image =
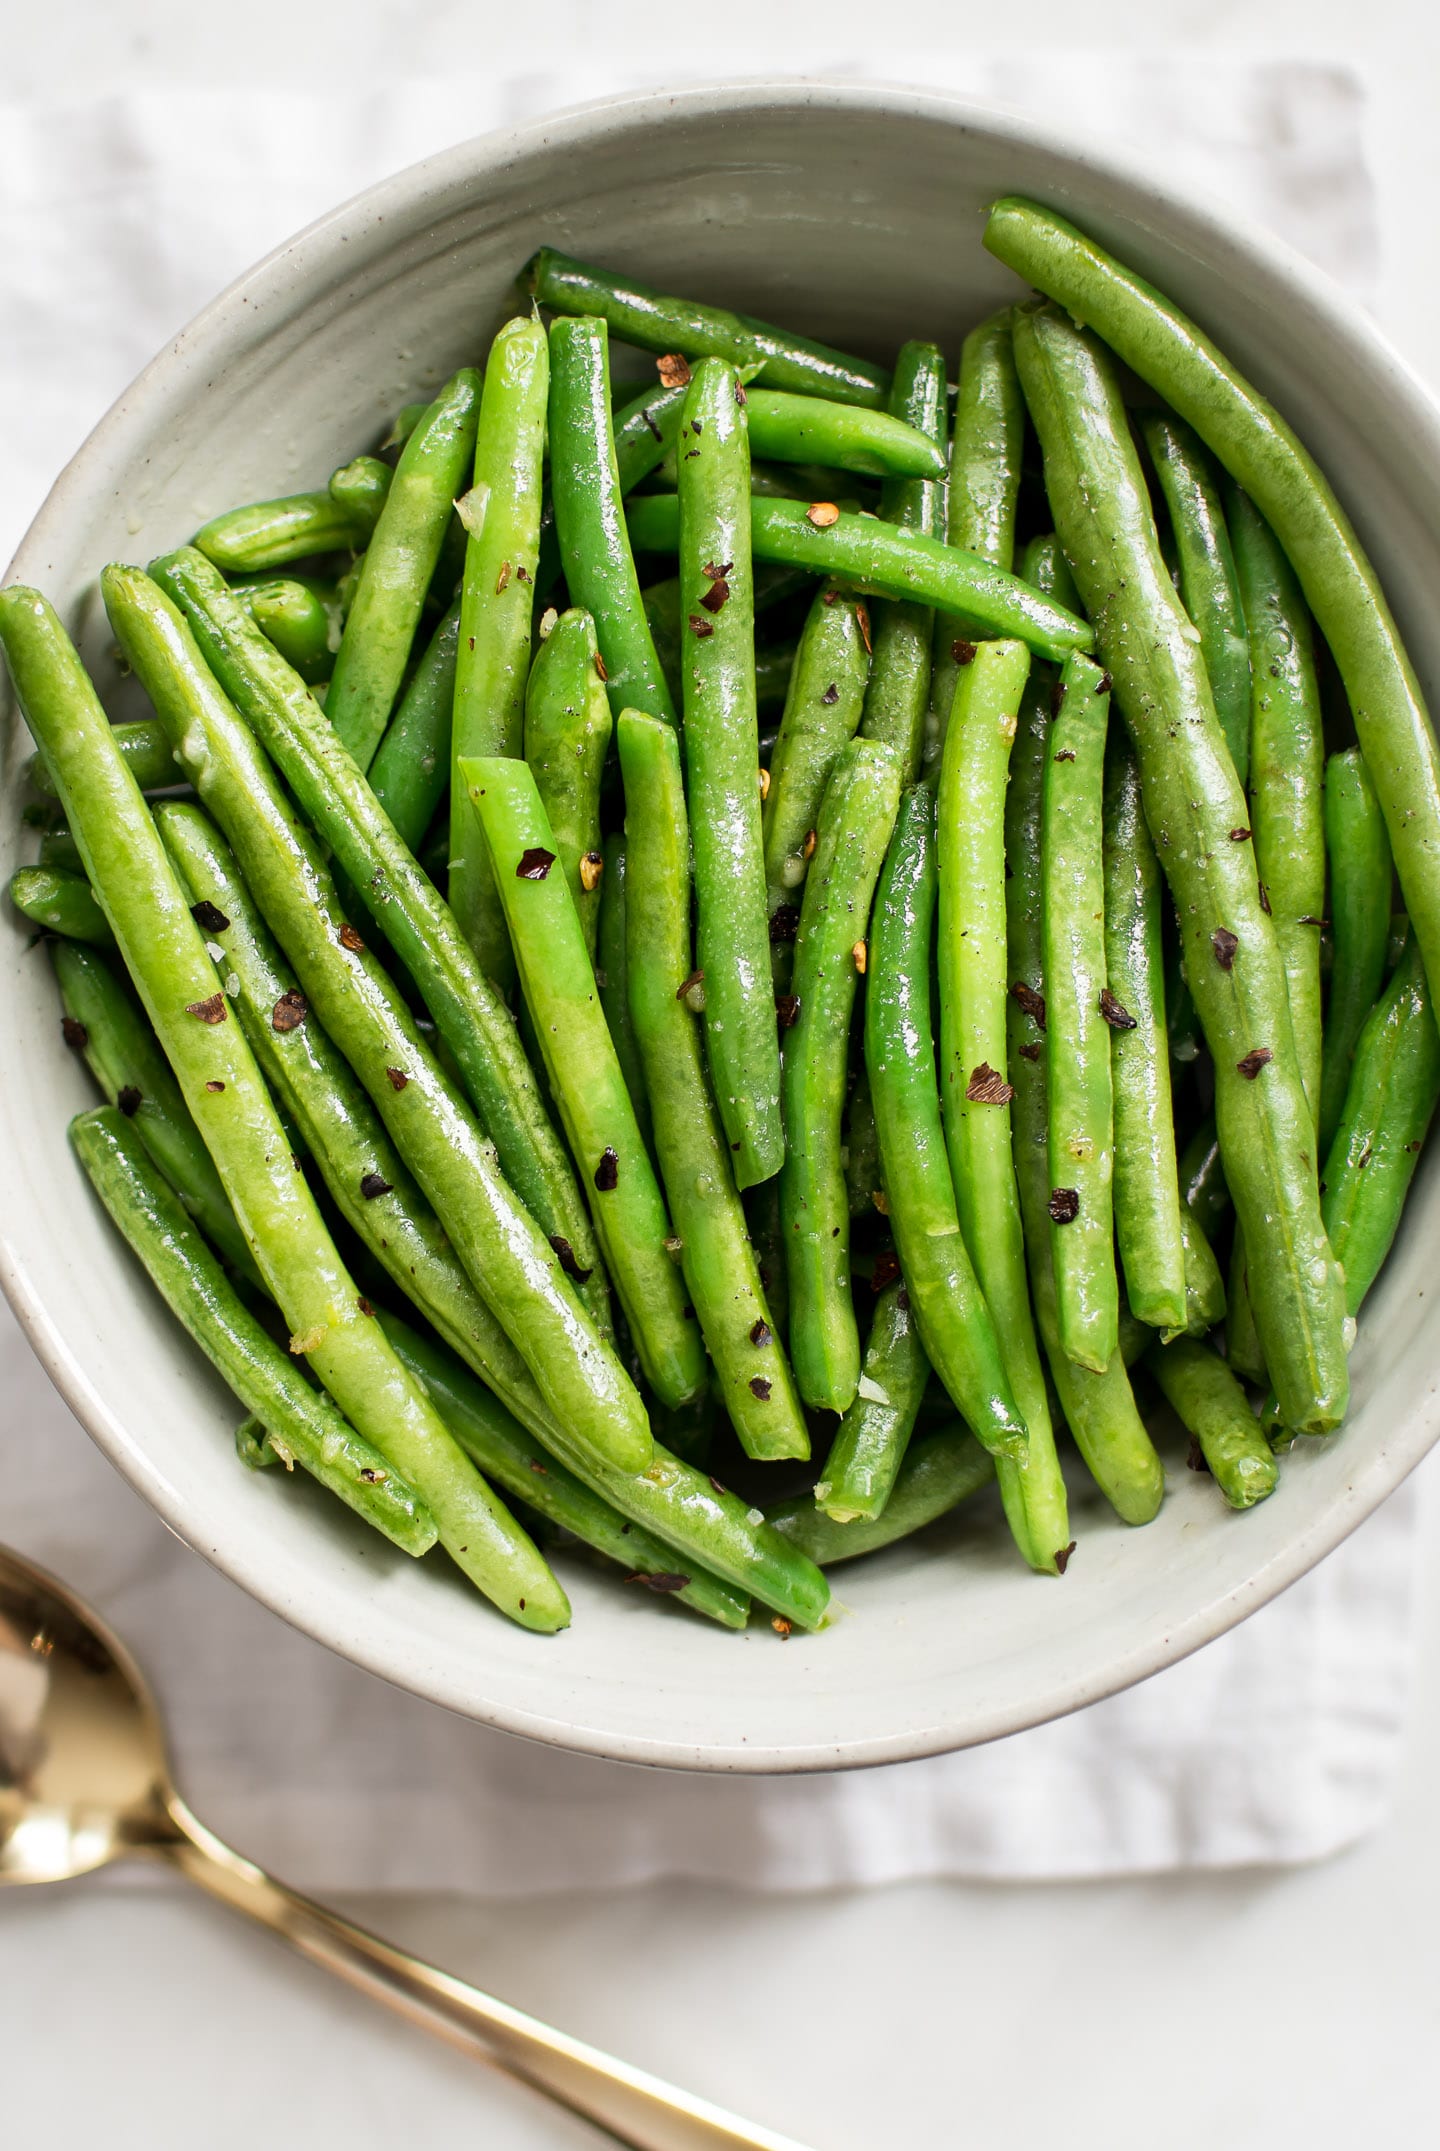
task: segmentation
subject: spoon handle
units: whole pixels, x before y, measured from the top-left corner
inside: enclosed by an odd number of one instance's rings
[[[308,1958],[402,2015],[483,2057],[601,2127],[636,2151],[804,2151],[795,2141],[749,2123],[558,2030],[421,1961],[279,1883],[218,1840],[174,1795],[169,1810],[176,1832],[148,1847],[229,1907],[253,1917]]]

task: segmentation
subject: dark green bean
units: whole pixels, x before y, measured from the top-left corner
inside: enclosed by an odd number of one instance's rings
[[[843,1146],[849,1213],[852,1220],[872,1215],[887,1200],[883,1194],[878,1138],[868,1076],[862,1064],[855,1076],[843,1123]]]
[[[884,741],[900,753],[907,781],[918,775],[923,754],[931,684],[932,609],[906,601],[880,599],[872,609],[874,650],[861,725],[864,736]],[[900,348],[890,395],[890,412],[926,435],[943,453],[946,436],[946,382],[943,355],[934,344],[911,342]],[[890,480],[882,493],[881,514],[886,521],[934,537],[942,534],[945,485],[934,477]]]
[[[790,939],[777,935],[773,950],[780,984],[787,983],[790,943],[811,855],[820,803],[839,754],[860,724],[870,666],[870,631],[864,604],[833,588],[821,586],[810,609],[801,637],[771,760],[762,813],[767,908],[772,922],[783,913],[792,929]]]
[[[1216,710],[1243,791],[1249,782],[1251,757],[1251,668],[1254,643],[1247,640],[1247,617],[1217,474],[1208,453],[1185,422],[1164,411],[1143,414],[1141,433],[1156,470],[1170,520],[1178,568],[1180,598],[1198,635]]]
[[[387,727],[368,772],[371,789],[402,842],[412,851],[418,850],[436,814],[449,779],[449,744],[461,602],[457,597],[437,626]],[[448,863],[449,846],[447,825],[444,855]]]
[[[523,747],[554,835],[559,858],[591,958],[595,958],[603,865],[600,800],[602,776],[613,729],[610,707],[598,666],[599,649],[589,614],[572,609],[555,623],[533,662],[525,702]]]
[[[1184,1336],[1165,1346],[1152,1347],[1145,1364],[1188,1432],[1197,1440],[1205,1461],[1227,1503],[1235,1510],[1245,1509],[1268,1497],[1278,1482],[1278,1466],[1272,1448],[1233,1371],[1209,1345]]]
[[[646,1146],[653,1156],[653,1133],[640,1051],[635,1032],[628,987],[627,928],[627,851],[624,837],[616,831],[605,840],[597,939],[596,981],[605,1018]]]
[[[115,935],[84,873],[39,864],[16,869],[6,891],[15,910],[45,932],[101,949],[114,949]]]
[[[1319,1142],[1321,1157],[1328,1155],[1343,1109],[1355,1047],[1366,1019],[1379,996],[1387,965],[1393,867],[1381,810],[1362,755],[1356,748],[1330,756],[1325,775],[1324,812],[1334,953],[1325,1015],[1320,1096]]]
[[[776,1504],[768,1513],[774,1531],[824,1568],[904,1540],[956,1507],[993,1479],[997,1462],[960,1423],[952,1423],[944,1428],[917,1436],[911,1443],[885,1508],[875,1520],[840,1524],[833,1521],[807,1493]]]
[[[876,1302],[857,1395],[842,1418],[814,1496],[817,1505],[834,1523],[870,1522],[883,1514],[908,1447],[930,1370],[906,1287],[897,1281],[884,1290]]]
[[[83,861],[73,835],[65,824],[61,823],[44,831],[41,839],[38,863],[42,866],[56,868],[75,874],[83,874]]]

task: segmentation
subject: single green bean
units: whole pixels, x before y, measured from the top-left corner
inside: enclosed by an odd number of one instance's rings
[[[459,492],[472,456],[481,384],[475,369],[462,368],[442,390],[402,450],[389,492],[366,549],[360,577],[351,601],[326,700],[326,715],[337,736],[363,771],[368,768],[388,723]]]
[[[1405,900],[1431,975],[1440,977],[1440,754],[1420,690],[1372,565],[1326,480],[1286,422],[1231,366],[1192,321],[1054,213],[1018,200],[994,204],[984,240],[990,251],[1089,324],[1123,360],[1185,416],[1266,518],[1294,568],[1310,610],[1335,659],[1385,819]]]
[[[502,995],[484,973],[452,914],[386,818],[354,760],[292,671],[253,629],[212,569],[191,549],[154,565],[160,586],[183,606],[205,661],[285,777],[298,800],[423,994],[509,1180],[546,1234],[567,1239],[581,1268],[594,1261],[594,1245],[570,1165]],[[603,1277],[584,1296],[598,1319],[604,1314]]]
[[[106,593],[112,624],[181,750],[202,799],[224,831],[256,901],[296,971],[308,1002],[354,1069],[442,1222],[470,1277],[524,1357],[552,1414],[576,1439],[631,1469],[644,1469],[650,1446],[643,1408],[612,1351],[560,1271],[561,1261],[578,1268],[572,1245],[551,1246],[501,1176],[495,1153],[389,977],[349,924],[317,848],[283,795],[256,741],[213,681],[181,615],[137,570],[107,572]]]
[[[83,874],[83,861],[73,836],[66,825],[61,823],[44,831],[40,842],[39,865],[57,868],[76,874]]]
[[[395,475],[394,467],[375,456],[361,455],[332,473],[328,488],[331,498],[349,513],[361,534],[361,542],[368,541],[376,526],[393,484]],[[423,405],[417,413],[416,425],[425,414]]]
[[[819,465],[823,469],[845,471],[885,479],[943,479],[946,469],[945,453],[930,434],[894,409],[881,410],[755,386],[746,389],[747,417],[752,455],[761,460]]]
[[[125,761],[141,791],[147,792],[177,786],[183,779],[163,726],[152,718],[143,718],[113,727],[115,746]],[[42,752],[37,752],[24,764],[24,781],[46,798],[56,797],[56,787]]]
[[[1178,566],[1180,598],[1198,635],[1216,710],[1242,791],[1249,784],[1252,744],[1251,657],[1257,655],[1252,621],[1247,639],[1248,602],[1244,599],[1217,474],[1210,457],[1186,422],[1164,411],[1144,413],[1140,426],[1168,510]]]
[[[601,317],[616,336],[645,350],[724,359],[733,368],[761,362],[761,377],[767,386],[877,408],[884,404],[889,379],[880,368],[743,314],[660,293],[644,283],[593,267],[548,247],[533,258],[526,271],[527,287],[538,303],[560,313]]]
[[[873,655],[861,726],[865,736],[882,740],[901,753],[908,782],[921,767],[931,686],[931,646],[934,629],[933,609],[907,601],[879,600],[873,608]],[[945,365],[938,346],[911,341],[900,348],[890,395],[890,412],[925,435],[943,456],[947,430]],[[881,514],[886,521],[935,538],[942,530],[945,487],[939,478],[890,479],[882,493]]]
[[[307,683],[312,685],[329,677],[334,662],[330,642],[330,616],[322,599],[313,589],[297,579],[274,578],[253,582],[236,592],[255,623]]]
[[[831,586],[821,586],[812,604],[801,637],[771,760],[762,813],[766,893],[778,982],[786,984],[787,960],[814,841],[820,803],[837,758],[860,724],[870,667],[870,630],[864,605]]]
[[[743,1198],[747,1225],[756,1257],[758,1275],[770,1312],[770,1325],[783,1347],[788,1341],[789,1295],[778,1177],[748,1190]]]
[[[1115,1222],[1128,1302],[1138,1319],[1168,1334],[1187,1327],[1185,1232],[1177,1166],[1165,1007],[1161,920],[1162,880],[1144,815],[1138,767],[1128,741],[1115,735],[1107,751],[1103,823],[1105,964],[1109,997],[1103,1009],[1113,1028],[1110,1042],[1113,1094]]]
[[[679,509],[680,562],[684,742],[697,915],[697,962],[704,975],[706,1047],[715,1094],[739,1188],[770,1178],[781,1164],[780,1067],[771,980],[754,678],[753,589],[749,534],[749,459],[744,415],[733,370],[713,358],[697,367],[687,395],[683,427]]]
[[[1318,1432],[1342,1420],[1348,1396],[1340,1283],[1320,1219],[1313,1132],[1291,1030],[1279,946],[1262,904],[1251,847],[1229,837],[1247,818],[1191,627],[1165,570],[1114,367],[1093,337],[1048,306],[1017,313],[1016,346],[1021,378],[1044,452],[1047,489],[1059,536],[1097,626],[1098,644],[1139,757],[1146,818],[1180,913],[1187,973],[1215,1063],[1217,1118],[1231,1192],[1249,1250],[1250,1281],[1266,1357],[1290,1422]]]
[[[735,1430],[748,1455],[759,1458],[808,1457],[809,1438],[788,1365],[775,1335],[706,1071],[697,1018],[682,996],[691,975],[689,838],[677,736],[663,721],[627,711],[619,723],[618,744],[626,797],[626,965],[631,1017],[653,1119],[654,1143],[674,1222],[680,1267]]]
[[[930,1371],[906,1288],[899,1280],[885,1289],[877,1299],[865,1352],[859,1392],[843,1416],[814,1495],[817,1506],[837,1524],[872,1521],[883,1514],[908,1447]]]
[[[916,531],[898,528],[861,514],[828,514],[829,504],[776,499],[750,500],[750,536],[754,559],[802,568],[813,575],[842,579],[880,596],[912,600],[960,615],[963,636],[1018,638],[1037,653],[1060,661],[1071,647],[1088,650],[1095,640],[1090,626],[1006,572],[976,556]],[[629,539],[637,551],[675,552],[680,538],[680,506],[673,495],[633,497],[629,510]]]
[[[551,488],[560,553],[571,604],[587,611],[594,620],[613,715],[632,705],[673,721],[676,710],[659,663],[641,595],[625,521],[610,411],[608,341],[604,322],[582,318],[556,318],[549,332],[550,389],[548,418]]]
[[[1054,1044],[1049,1063],[1049,1145],[1051,1240],[1062,1344],[1068,1356],[1094,1373],[1103,1373],[1117,1348],[1119,1294],[1114,1251],[1114,1136],[1102,846],[1104,761],[1109,712],[1109,681],[1088,658],[1072,654],[1064,666],[1045,768],[1042,798],[1042,904],[1048,1024]]]
[[[57,942],[50,949],[64,1011],[63,1033],[67,1044],[83,1055],[88,1069],[109,1104],[118,1106],[186,1211],[229,1266],[259,1287],[260,1276],[208,1151],[150,1025],[107,958],[74,942]]]
[[[849,1213],[852,1220],[871,1216],[887,1200],[883,1192],[878,1136],[869,1080],[863,1063],[855,1074],[843,1121],[843,1146]]]
[[[601,879],[595,974],[602,1008],[647,1150],[653,1155],[653,1134],[641,1054],[635,1031],[629,996],[627,942],[627,849],[623,835],[615,831],[604,841],[604,871]]]
[[[199,528],[191,542],[227,575],[270,571],[318,554],[364,546],[371,526],[348,504],[319,489],[229,509]]]
[[[596,951],[603,861],[601,827],[601,783],[613,728],[609,701],[598,668],[598,647],[590,615],[574,609],[557,620],[532,667],[525,700],[523,746],[554,836],[559,859],[593,962]]]
[[[1027,543],[1020,572],[1024,580],[1071,612],[1080,611],[1080,600],[1070,568],[1054,531],[1033,536]]]
[[[769,1511],[770,1524],[779,1535],[823,1568],[883,1548],[910,1536],[946,1514],[994,1479],[997,1461],[957,1422],[943,1428],[917,1436],[911,1443],[884,1510],[874,1520],[836,1523],[806,1493],[775,1504]]]
[[[1152,1347],[1145,1364],[1187,1431],[1194,1437],[1229,1507],[1244,1510],[1269,1496],[1278,1482],[1278,1465],[1271,1447],[1236,1375],[1209,1345],[1184,1336],[1165,1346]]]
[[[848,1041],[858,970],[863,958],[872,897],[898,811],[901,777],[900,757],[879,742],[851,740],[836,762],[819,814],[817,841],[796,938],[793,1021],[787,1032],[782,1077],[784,1148],[780,1193],[790,1300],[790,1352],[801,1396],[812,1407],[846,1411],[857,1394],[862,1360],[850,1291],[848,1195],[839,1151]]]
[[[418,850],[436,814],[449,779],[449,745],[461,602],[456,598],[436,628],[387,727],[368,772],[371,789],[402,842],[412,851]],[[447,828],[445,858],[450,857]]]
[[[46,932],[101,949],[115,948],[114,933],[84,873],[43,865],[19,867],[11,877],[7,891],[11,904],[24,917]]]
[[[673,1407],[696,1395],[706,1383],[704,1353],[680,1275],[666,1248],[671,1224],[602,1012],[583,930],[564,877],[551,873],[558,847],[529,765],[508,758],[466,758],[455,769],[484,831],[527,1005],[531,1012],[552,1090],[591,1201],[593,1221],[647,1379],[661,1401]]]
[[[553,1631],[568,1619],[567,1603],[536,1550],[455,1447],[422,1393],[393,1357],[330,1239],[239,1026],[228,1020],[228,1003],[144,801],[110,739],[110,727],[59,621],[38,595],[16,586],[0,594],[0,634],[26,715],[54,770],[69,821],[130,970],[261,1272],[290,1329],[292,1351],[305,1355],[355,1430],[371,1439],[434,1512],[445,1548],[476,1586],[523,1625]],[[144,579],[138,571],[110,568],[101,582],[114,621],[116,588]]]
[[[1328,1155],[1343,1109],[1356,1042],[1381,990],[1387,964],[1393,867],[1382,815],[1364,759],[1358,748],[1331,755],[1325,773],[1324,812],[1334,953],[1325,1014],[1320,1098],[1319,1143],[1321,1157]]]
[[[473,491],[463,575],[451,738],[449,903],[486,976],[508,988],[514,970],[504,916],[484,842],[457,774],[461,758],[521,755],[540,535],[541,485],[549,388],[548,342],[538,319],[526,316],[504,324],[490,348],[475,437]]]
[[[888,1209],[906,1293],[926,1359],[985,1446],[1023,1464],[1028,1454],[1026,1430],[1007,1378],[1001,1346],[961,1230],[944,1138],[934,1062],[930,975],[936,891],[934,801],[929,787],[914,786],[905,793],[877,893],[865,987],[865,1047]],[[1059,1502],[1059,1521],[1064,1522],[1063,1489],[1051,1487]]]
[[[1192,1334],[1203,1334],[1224,1318],[1226,1303],[1225,1283],[1210,1242],[1223,1227],[1231,1209],[1213,1114],[1208,1115],[1193,1135],[1178,1164],[1182,1206],[1181,1223],[1186,1265],[1186,1329]]]

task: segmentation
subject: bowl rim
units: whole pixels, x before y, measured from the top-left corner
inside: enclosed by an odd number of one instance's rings
[[[415,193],[495,170],[544,150],[553,152],[668,119],[734,117],[792,107],[917,119],[972,129],[1017,149],[1049,152],[1163,208],[1210,258],[1242,259],[1281,286],[1357,356],[1440,458],[1440,403],[1362,309],[1328,276],[1283,240],[1207,190],[1159,178],[1147,158],[988,98],[879,81],[767,75],[615,93],[449,145],[382,178],[313,219],[230,282],[163,346],[102,415],[56,478],[1,581],[22,581],[42,565],[50,532],[62,526],[73,498],[94,490],[96,468],[122,440],[127,421],[165,394],[175,374],[211,361],[267,292],[289,289],[314,259],[324,259],[342,227],[408,207]],[[345,1627],[329,1584],[311,1574],[258,1573],[244,1551],[226,1551],[89,1380],[13,1246],[9,1219],[0,1228],[0,1286],[53,1384],[91,1438],[180,1541],[300,1631],[395,1686],[498,1730],[599,1758],[686,1770],[757,1775],[867,1767],[942,1754],[1024,1731],[1122,1691],[1186,1657],[1280,1594],[1335,1548],[1399,1486],[1440,1436],[1440,1401],[1420,1405],[1357,1465],[1339,1496],[1259,1569],[1173,1625],[1161,1623],[1086,1679],[1067,1678],[1024,1705],[837,1746],[827,1741],[705,1750],[683,1741],[604,1731],[482,1697],[434,1667],[407,1665],[402,1638],[393,1646]]]

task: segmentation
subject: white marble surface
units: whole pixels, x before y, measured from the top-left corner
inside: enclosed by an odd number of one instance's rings
[[[1062,1888],[923,1886],[835,1897],[765,1900],[689,1887],[504,1906],[389,1898],[357,1909],[392,1934],[580,2032],[831,2151],[934,2142],[1017,2147],[1059,2136],[1078,2151],[1161,2140],[1173,2151],[1400,2142],[1422,2112],[1440,1981],[1433,1948],[1440,1884],[1430,1825],[1440,1791],[1440,1587],[1423,1568],[1414,1740],[1395,1820],[1343,1860],[1299,1872]],[[499,2151],[600,2143],[519,2091],[394,2025],[200,1901],[96,1885],[0,1904],[0,2081],[9,2136],[63,2151],[115,2146],[377,2145],[461,2129]],[[712,40],[716,73],[824,66],[852,13],[844,0],[741,0],[681,17],[635,0],[553,0],[542,16],[436,1],[421,14],[384,0],[350,0],[342,18],[308,0],[250,0],[242,19],[180,0],[135,0],[122,12],[87,2],[9,22],[1,102],[49,100],[162,80],[303,82],[322,69],[381,87],[387,74],[444,70],[459,53],[523,72],[538,34],[571,65],[588,36],[627,42],[651,66],[660,40],[684,36],[688,67]],[[1362,70],[1370,95],[1369,139],[1386,239],[1379,310],[1403,352],[1440,388],[1432,234],[1440,171],[1440,18],[1411,0],[1377,0],[1362,11],[1334,0],[1153,0],[1141,24],[1123,0],[1094,0],[1081,19],[1059,0],[1030,0],[1025,34],[1094,50],[1120,43],[1337,57]],[[967,25],[941,0],[913,0],[890,33],[894,74],[918,80]],[[1425,1544],[1440,1553],[1440,1475],[1429,1471]]]

